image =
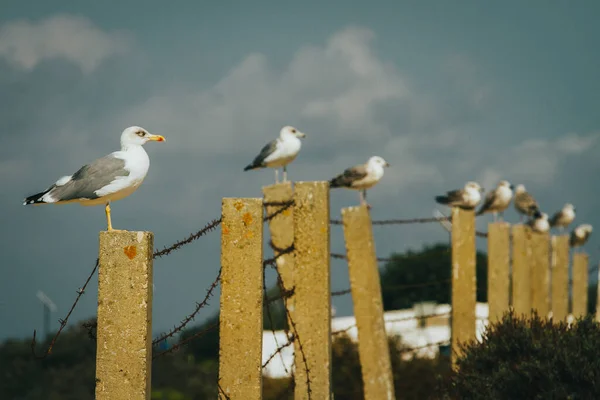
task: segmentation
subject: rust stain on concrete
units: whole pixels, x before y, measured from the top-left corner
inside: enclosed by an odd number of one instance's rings
[[[131,245],[129,246],[124,247],[124,252],[127,257],[131,260],[137,255],[137,250],[136,246]]]

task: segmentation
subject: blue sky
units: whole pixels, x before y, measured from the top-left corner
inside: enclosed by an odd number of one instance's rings
[[[152,162],[146,181],[134,195],[112,205],[114,227],[155,232],[155,247],[161,247],[188,234],[219,214],[221,197],[255,197],[274,179],[271,171],[241,172],[265,143],[275,137],[282,125],[290,124],[307,133],[301,154],[289,170],[291,180],[324,180],[377,153],[393,164],[379,185],[369,193],[373,218],[427,217],[432,214],[434,195],[474,179],[490,189],[501,178],[526,185],[549,215],[569,201],[578,207],[577,223],[600,223],[594,211],[600,162],[597,157],[600,135],[600,54],[597,43],[600,32],[595,16],[600,6],[590,1],[573,5],[545,2],[373,2],[360,4],[307,2],[206,3],[181,1],[169,6],[157,1],[105,2],[101,3],[66,1],[35,5],[3,0],[0,18],[0,163],[0,250],[3,254],[0,307],[0,338],[27,335],[41,327],[42,311],[35,292],[43,289],[59,306],[52,323],[64,315],[96,258],[99,230],[106,228],[103,209],[74,206],[22,207],[22,197],[38,191],[95,158],[117,149],[122,129],[136,124],[167,137],[167,143],[146,146]],[[217,274],[219,231],[155,264],[154,331],[166,329],[190,311]],[[374,229],[379,256],[448,239],[438,224]],[[96,279],[70,321],[95,315]],[[331,216],[339,217],[339,208],[357,203],[357,194],[336,190],[332,195]],[[345,263],[333,260],[332,289],[345,289],[348,284]],[[341,228],[332,227],[332,252],[344,252]],[[351,314],[350,298],[335,298],[338,314]],[[597,263],[598,246],[593,239],[586,248]],[[198,321],[212,314],[218,304],[217,296]],[[489,217],[478,219],[478,228],[484,231]],[[506,217],[514,222],[517,218],[512,208]]]

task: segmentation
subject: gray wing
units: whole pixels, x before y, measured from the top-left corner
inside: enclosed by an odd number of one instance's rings
[[[245,170],[264,167],[265,166],[264,162],[267,157],[274,153],[277,148],[278,139],[275,139],[266,144],[261,150],[259,154],[255,158],[252,163],[245,167],[244,171]]]
[[[330,187],[351,187],[353,183],[366,177],[368,173],[364,165],[358,165],[347,169],[341,174],[330,180]]]
[[[125,160],[107,154],[107,156],[100,158],[89,164],[85,165],[72,175],[71,180],[62,186],[53,185],[49,191],[50,196],[59,201],[66,201],[78,199],[95,199],[99,197],[95,192],[100,189],[108,185],[118,177],[128,176],[130,172],[125,169]]]
[[[490,208],[494,203],[496,199],[496,194],[495,190],[489,192],[486,196],[485,202],[484,203],[481,207],[477,213],[477,215],[481,215],[482,214]]]
[[[562,210],[557,212],[552,216],[552,217],[549,222],[550,224],[550,226],[554,227],[562,217]]]

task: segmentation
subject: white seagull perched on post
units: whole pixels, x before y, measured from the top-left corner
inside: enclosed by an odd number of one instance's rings
[[[547,214],[543,212],[537,211],[533,216],[527,223],[533,231],[541,233],[548,232],[550,228],[550,225]]]
[[[495,189],[486,195],[484,203],[481,208],[477,211],[476,215],[478,216],[489,212],[493,213],[494,221],[497,221],[498,212],[503,220],[503,214],[510,204],[513,196],[513,191],[514,187],[507,180],[501,180]]]
[[[589,238],[593,230],[592,225],[588,224],[581,224],[574,229],[571,233],[570,238],[570,246],[575,248],[583,246]]]
[[[283,182],[287,181],[287,165],[295,159],[301,148],[301,143],[300,138],[306,137],[306,134],[291,126],[285,126],[280,130],[280,134],[278,138],[271,141],[262,148],[260,152],[251,163],[244,168],[244,171],[266,168],[275,168],[275,182],[278,183],[278,168],[283,166]]]
[[[477,182],[470,181],[465,184],[463,189],[452,190],[447,192],[446,195],[440,195],[435,197],[436,203],[447,205],[451,207],[457,207],[468,210],[473,209],[479,204],[484,190]]]
[[[525,187],[522,183],[516,186],[515,193],[514,204],[515,208],[520,215],[521,213],[520,219],[523,220],[523,216],[526,215],[531,217],[540,211],[539,206],[537,202],[532,195],[527,192]]]
[[[46,190],[26,198],[23,205],[57,204],[78,203],[84,206],[92,206],[104,204],[107,221],[107,230],[112,232],[110,202],[119,200],[132,194],[142,183],[149,169],[149,158],[142,146],[149,141],[165,142],[164,136],[151,134],[146,130],[137,126],[131,126],[123,131],[121,135],[121,150],[112,153],[83,166],[72,175],[62,177]]]
[[[576,215],[575,213],[576,209],[572,204],[566,203],[561,210],[555,213],[550,220],[550,226],[559,228],[560,232],[563,232],[564,228],[568,227],[574,220]]]
[[[366,201],[366,191],[380,181],[384,174],[384,168],[391,165],[380,156],[373,156],[364,164],[356,165],[346,169],[340,174],[329,181],[330,188],[342,188],[359,190],[359,196],[361,205],[366,205],[370,208]]]

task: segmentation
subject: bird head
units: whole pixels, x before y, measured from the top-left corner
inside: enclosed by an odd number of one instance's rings
[[[379,156],[373,156],[368,160],[368,164],[371,165],[375,166],[376,165],[383,167],[388,167],[391,165],[381,157]]]
[[[579,226],[579,229],[585,233],[590,234],[591,234],[593,229],[591,224],[583,224]]]
[[[283,137],[287,135],[293,136],[298,138],[302,138],[306,137],[306,134],[302,132],[291,126],[286,126],[282,128],[280,132],[280,136]]]
[[[121,143],[122,147],[126,147],[132,145],[143,145],[149,141],[153,141],[164,142],[165,140],[164,136],[151,134],[146,130],[138,126],[132,126],[127,128],[122,132],[121,139]]]
[[[564,206],[564,209],[567,210],[569,209],[573,211],[574,213],[576,210],[576,209],[574,205],[570,203],[566,203]]]
[[[503,187],[512,190],[514,189],[514,185],[510,184],[511,183],[506,180],[501,180],[498,185],[498,187]]]
[[[484,189],[478,183],[473,181],[470,181],[465,184],[465,189],[469,190],[473,190],[483,193]]]
[[[525,186],[522,184],[520,184],[515,187],[515,193],[524,193],[526,190]]]

